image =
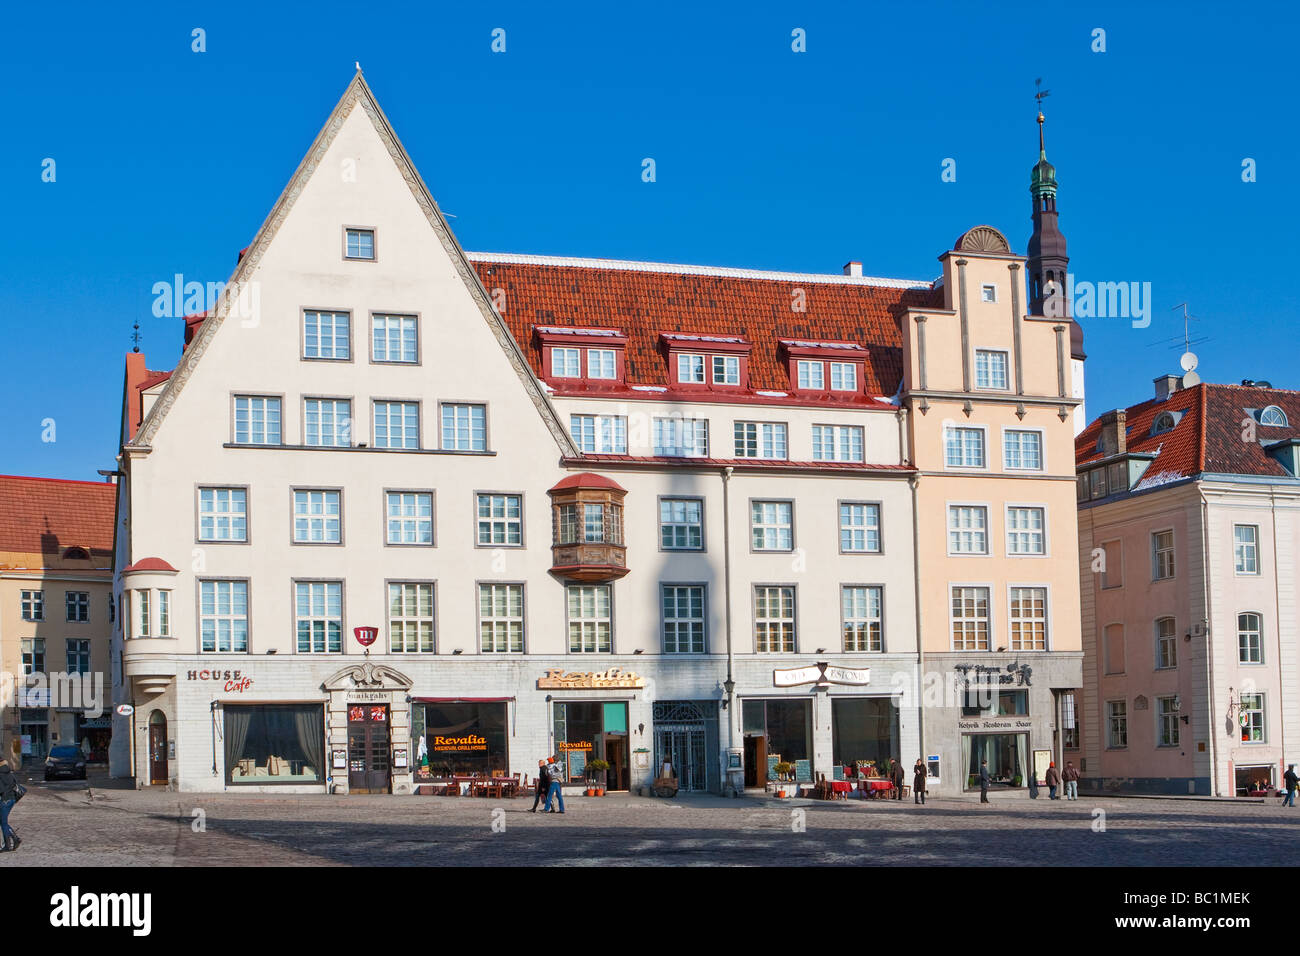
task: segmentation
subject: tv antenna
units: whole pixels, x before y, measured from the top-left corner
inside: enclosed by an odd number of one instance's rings
[[[1195,371],[1198,364],[1198,358],[1191,350],[1192,339],[1190,333],[1190,322],[1200,320],[1189,314],[1186,302],[1175,306],[1172,310],[1182,309],[1184,326],[1183,342],[1184,352],[1180,359],[1180,365],[1184,372],[1181,386],[1185,388],[1198,384],[1201,380]]]

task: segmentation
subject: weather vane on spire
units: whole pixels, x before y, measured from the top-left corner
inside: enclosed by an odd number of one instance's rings
[[[133,324],[133,331],[131,337],[131,341],[133,345],[133,353],[140,353],[140,344],[142,337],[138,320]]]
[[[1042,78],[1035,79],[1036,91],[1034,98],[1038,109],[1037,118],[1040,130],[1040,153],[1044,150],[1043,132],[1044,116],[1041,108],[1043,99],[1050,95],[1050,91],[1041,88]]]

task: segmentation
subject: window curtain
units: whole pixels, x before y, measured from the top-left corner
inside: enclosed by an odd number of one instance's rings
[[[250,726],[252,713],[249,708],[237,707],[235,708],[224,708],[225,728],[225,745],[224,750],[226,775],[228,781],[231,777],[233,769],[242,757]]]
[[[972,742],[974,738],[970,735],[964,735],[961,737],[962,759],[962,765],[965,769],[965,778],[963,782],[963,788],[970,789],[970,774],[978,774],[978,766],[973,762],[972,747]]]
[[[1021,734],[1016,736],[1016,752],[1017,766],[1013,774],[1019,773],[1024,781],[1027,781],[1030,774],[1036,770],[1027,763],[1028,747],[1028,735]]]
[[[324,763],[323,726],[321,711],[315,708],[306,708],[294,711],[298,742],[309,764],[316,772],[317,779],[323,779],[325,771]]]

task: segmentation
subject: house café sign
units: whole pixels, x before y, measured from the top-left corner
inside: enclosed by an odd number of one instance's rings
[[[601,672],[566,672],[559,669],[549,669],[544,677],[538,678],[537,689],[643,689],[645,685],[644,678],[634,672],[615,667]]]
[[[849,668],[831,665],[825,662],[819,662],[813,665],[790,669],[778,669],[773,671],[774,687],[789,687],[812,683],[822,688],[833,684],[862,686],[870,683],[870,668]]]

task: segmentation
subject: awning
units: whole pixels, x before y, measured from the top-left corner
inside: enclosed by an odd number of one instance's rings
[[[500,702],[514,702],[516,697],[411,697],[412,702],[425,703],[477,703]]]

